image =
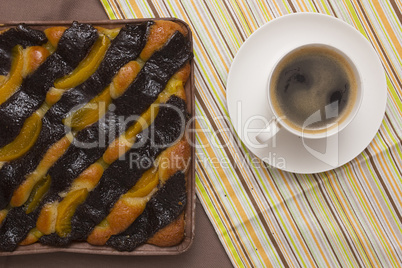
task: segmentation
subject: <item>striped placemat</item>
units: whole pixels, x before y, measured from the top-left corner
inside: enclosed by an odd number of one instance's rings
[[[176,17],[185,21],[191,26],[194,35],[197,135],[197,154],[196,179],[197,193],[229,256],[235,266],[258,267],[402,267],[402,154],[401,150],[402,126],[401,77],[402,45],[402,5],[401,1],[283,0],[272,1],[252,0],[248,1],[234,0],[180,0],[101,0],[110,19],[152,17]],[[371,43],[377,52],[386,72],[388,89],[387,111],[379,132],[369,146],[356,159],[341,167],[325,173],[310,175],[297,175],[280,171],[258,161],[237,138],[231,127],[227,111],[225,86],[231,62],[243,42],[258,28],[274,18],[293,12],[318,12],[338,17],[358,29]]]

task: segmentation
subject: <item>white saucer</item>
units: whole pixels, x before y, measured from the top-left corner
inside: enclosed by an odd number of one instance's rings
[[[266,24],[253,33],[242,46],[236,56],[230,69],[227,85],[227,98],[229,115],[237,134],[251,152],[271,166],[287,171],[297,173],[315,173],[330,170],[349,162],[364,150],[375,136],[381,124],[385,112],[387,96],[387,91],[385,75],[380,61],[370,43],[354,28],[348,24],[331,16],[314,13],[296,13],[275,19]],[[292,48],[307,43],[323,43],[335,46],[348,55],[355,64],[360,73],[364,91],[364,95],[359,112],[351,123],[337,135],[326,139],[314,140],[307,140],[282,130],[268,144],[262,145],[255,140],[255,136],[266,125],[266,121],[272,118],[273,114],[268,105],[266,87],[268,75],[279,57]]]

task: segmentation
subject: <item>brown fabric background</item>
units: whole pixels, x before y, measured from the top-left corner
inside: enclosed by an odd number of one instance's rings
[[[180,255],[174,256],[110,256],[64,253],[58,253],[18,256],[0,257],[0,268],[23,267],[39,267],[43,268],[50,267],[72,267],[76,268],[85,267],[127,267],[131,266],[144,267],[231,267],[232,265],[202,207],[197,199],[195,222],[196,228],[194,241],[192,247],[186,252]],[[52,20],[76,20],[80,21],[89,20],[101,20],[108,19],[106,14],[99,0],[0,0],[0,22],[13,21]]]

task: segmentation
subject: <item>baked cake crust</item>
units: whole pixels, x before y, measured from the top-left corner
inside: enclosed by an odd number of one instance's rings
[[[13,251],[20,245],[27,245],[38,242],[54,246],[65,246],[74,241],[85,241],[94,245],[107,245],[122,251],[130,251],[144,243],[165,247],[179,244],[185,236],[186,215],[182,212],[186,204],[186,182],[191,152],[184,132],[187,120],[185,85],[190,75],[190,62],[192,55],[187,29],[179,23],[163,20],[157,20],[110,29],[75,22],[69,27],[50,27],[43,31],[31,29],[23,25],[3,31],[0,36],[0,128],[8,130],[0,133],[0,251]],[[98,141],[97,146],[88,146]]]

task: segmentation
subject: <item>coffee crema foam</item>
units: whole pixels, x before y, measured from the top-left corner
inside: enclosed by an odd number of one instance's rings
[[[284,123],[298,131],[314,133],[326,131],[337,123],[339,124],[345,120],[353,109],[357,98],[358,84],[352,67],[349,61],[332,49],[324,46],[312,45],[295,50],[283,58],[275,69],[270,81],[270,96],[273,108]]]

